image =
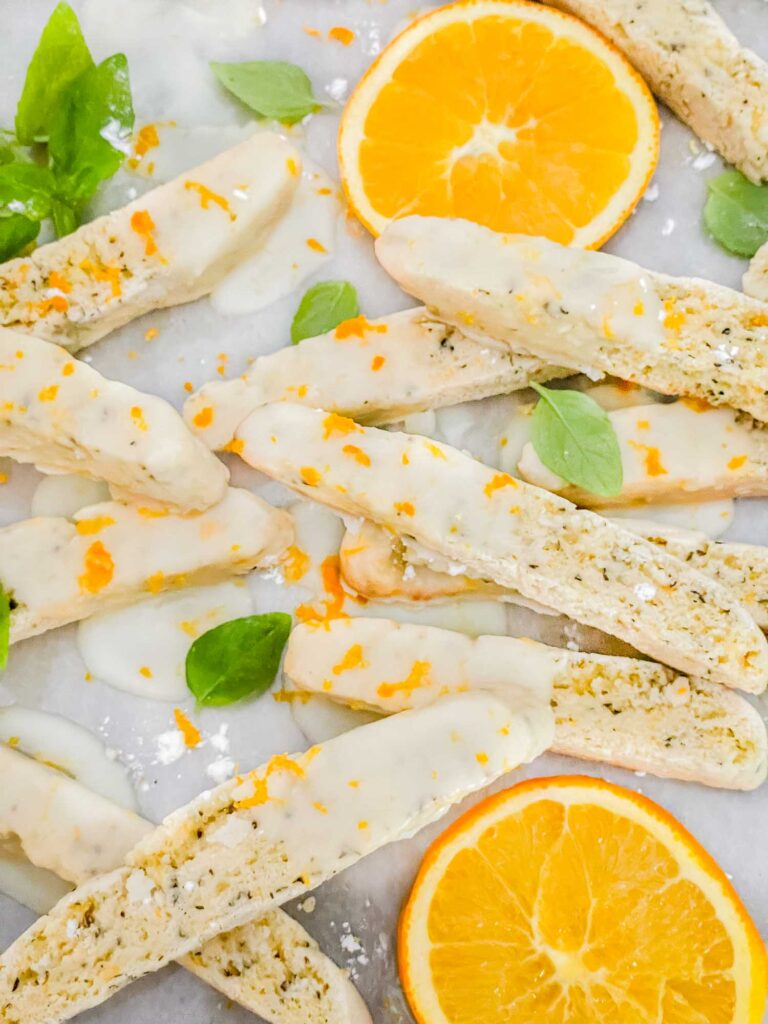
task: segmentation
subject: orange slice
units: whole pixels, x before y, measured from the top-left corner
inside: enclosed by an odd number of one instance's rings
[[[464,815],[437,840],[428,851],[400,920],[399,958],[402,983],[416,1019],[422,1024],[747,1024],[762,1022],[766,996],[766,952],[757,930],[724,873],[690,834],[662,808],[640,795],[593,778],[573,776],[530,780],[488,799]]]
[[[596,248],[621,226],[644,191],[658,160],[659,122],[655,102],[641,77],[607,39],[574,17],[526,0],[466,0],[438,9],[414,21],[380,55],[353,92],[344,111],[338,142],[343,185],[352,209],[375,235],[392,219],[409,214],[463,217],[500,231],[542,235],[561,243]]]

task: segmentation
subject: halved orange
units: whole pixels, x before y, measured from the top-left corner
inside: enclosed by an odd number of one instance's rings
[[[596,248],[614,233],[632,211],[651,177],[658,158],[659,123],[656,105],[644,81],[611,43],[577,18],[526,0],[463,0],[419,17],[388,45],[357,86],[344,109],[339,136],[339,155],[343,185],[353,211],[375,235],[392,219],[411,214],[468,218],[500,231],[544,236],[564,244]]]
[[[766,1004],[766,951],[755,926],[723,871],[672,815],[641,795],[593,778],[570,776],[530,780],[483,801],[442,834],[427,852],[400,920],[399,963],[402,985],[419,1024],[733,1024],[760,1024]]]

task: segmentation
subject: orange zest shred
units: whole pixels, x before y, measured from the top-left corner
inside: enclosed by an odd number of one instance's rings
[[[326,625],[332,620],[342,618],[348,618],[348,614],[344,610],[345,600],[350,599],[360,604],[365,604],[366,600],[349,593],[342,587],[339,555],[328,555],[321,564],[320,572],[324,590],[328,596],[322,601],[325,607],[323,612],[313,605],[307,604],[299,605],[295,610],[296,617],[301,623],[314,622]]]
[[[447,461],[447,457],[442,449],[435,444],[431,442],[426,442],[426,448],[435,458]]]
[[[106,282],[110,284],[111,297],[119,297],[122,293],[122,288],[121,281],[122,271],[118,266],[95,263],[90,259],[87,258],[80,263],[80,269],[90,277],[99,282]]]
[[[661,461],[661,455],[658,447],[646,445],[629,439],[629,445],[637,451],[644,453],[644,466],[645,472],[648,477],[657,477],[663,475],[667,475],[668,471]]]
[[[69,301],[63,296],[59,295],[55,295],[44,299],[37,305],[37,311],[41,317],[45,317],[53,310],[57,312],[63,313],[67,311],[69,307]]]
[[[351,456],[361,465],[368,467],[371,465],[371,460],[367,453],[357,446],[355,445],[350,444],[343,446],[342,451],[343,453]]]
[[[236,220],[237,216],[231,208],[227,199],[219,194],[214,192],[201,182],[189,180],[185,182],[185,190],[191,191],[195,191],[199,194],[201,207],[205,210],[208,210],[212,204],[220,208],[228,214],[230,221]]]
[[[225,445],[224,444],[223,450],[230,453],[241,455],[245,447],[245,443],[243,439],[239,438],[234,438]]]
[[[136,134],[133,147],[133,155],[127,160],[128,166],[132,169],[136,169],[139,165],[142,159],[150,150],[159,146],[160,142],[159,135],[155,124],[150,123],[142,127]]]
[[[310,250],[319,253],[327,253],[328,251],[326,247],[317,239],[313,237],[311,237],[306,240],[306,244]]]
[[[355,38],[355,32],[345,26],[333,26],[328,32],[328,36],[329,40],[338,42],[345,46],[351,45]]]
[[[684,397],[679,400],[687,407],[697,413],[704,413],[710,411],[712,407],[709,402],[703,399],[695,397]]]
[[[409,501],[405,501],[401,502],[395,502],[394,507],[397,512],[410,516],[415,515],[415,506]]]
[[[38,394],[38,400],[42,402],[51,402],[56,399],[59,389],[58,385],[51,385],[41,389]]]
[[[144,582],[145,589],[154,594],[160,593],[166,586],[166,579],[165,575],[161,570],[151,576],[146,578]]]
[[[356,424],[354,420],[336,413],[330,413],[323,421],[323,439],[326,440],[334,434],[337,433],[344,436],[354,433],[362,433],[362,429]]]
[[[338,675],[355,668],[360,668],[366,665],[363,655],[363,649],[361,644],[355,643],[347,650],[339,663],[331,668],[334,675]]]
[[[132,420],[139,430],[144,431],[148,431],[148,424],[144,415],[143,410],[140,406],[133,406],[130,411]]]
[[[745,465],[748,459],[748,455],[740,455],[738,456],[734,456],[727,464],[727,469],[734,471],[739,469]]]
[[[76,522],[76,529],[78,534],[83,536],[94,535],[100,532],[104,529],[114,524],[115,520],[109,516],[99,516],[90,518],[81,519]]]
[[[378,372],[384,365],[386,361],[384,356],[380,355],[376,355],[372,360],[371,365],[371,370],[374,372]]]
[[[305,777],[305,771],[299,763],[286,755],[279,754],[272,757],[265,767],[263,774],[259,774],[259,769],[248,774],[248,778],[253,787],[252,795],[236,802],[234,807],[239,810],[251,808],[266,803],[270,798],[268,785],[270,777],[278,771],[294,774],[299,779]],[[243,778],[237,781],[244,782]]]
[[[186,748],[193,749],[199,745],[201,741],[201,733],[191,721],[186,716],[181,709],[177,707],[173,712],[176,725],[183,737]]]
[[[407,676],[399,682],[382,682],[377,689],[377,695],[384,699],[389,699],[399,693],[407,699],[411,696],[416,689],[432,685],[431,670],[431,663],[427,661],[417,660],[413,664]]]
[[[382,334],[387,332],[388,328],[386,324],[375,324],[368,321],[364,315],[359,316],[343,321],[337,326],[334,333],[337,340],[345,340],[351,337],[357,337],[362,338],[368,333],[378,333]]]
[[[66,294],[70,293],[72,289],[71,282],[56,270],[50,272],[48,279],[48,285],[50,288],[54,288]]]
[[[490,498],[495,492],[509,486],[517,488],[519,484],[508,474],[504,473],[500,473],[493,476],[491,480],[485,485],[484,490],[485,495]]]
[[[308,571],[311,561],[310,556],[295,544],[289,547],[286,551],[286,557],[284,563],[284,576],[287,581],[293,583],[301,579]]]
[[[84,559],[84,572],[79,576],[78,581],[81,590],[93,594],[98,593],[111,582],[114,574],[114,563],[110,552],[106,549],[101,541],[96,541],[87,549]]]
[[[158,248],[154,235],[155,227],[155,223],[147,210],[140,210],[134,212],[131,218],[130,224],[135,233],[145,240],[145,256],[151,256],[157,254]]]
[[[313,467],[309,466],[300,467],[300,476],[303,483],[308,486],[317,486],[322,478],[320,472]]]
[[[208,427],[212,424],[214,417],[213,407],[209,406],[204,406],[193,418],[193,422],[196,427],[200,429],[204,429]]]

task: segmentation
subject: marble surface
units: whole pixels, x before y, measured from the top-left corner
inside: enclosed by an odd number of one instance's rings
[[[410,0],[264,0],[73,0],[92,49],[99,58],[121,49],[129,58],[138,123],[174,120],[180,128],[208,128],[201,145],[210,152],[225,148],[249,122],[248,114],[219,89],[207,61],[282,57],[308,69],[318,95],[336,105],[293,131],[307,154],[335,177],[335,139],[340,102],[384,43],[415,11]],[[10,668],[0,681],[0,705],[15,702],[63,714],[97,733],[130,769],[143,813],[156,820],[212,783],[206,770],[217,755],[210,742],[167,765],[158,756],[157,736],[172,727],[170,705],[144,700],[85,679],[71,628],[14,647]],[[248,358],[284,346],[299,295],[293,294],[257,314],[226,318],[215,312],[207,299],[187,308],[150,315],[88,350],[87,357],[100,371],[182,404],[185,380],[197,385],[214,376],[218,353],[227,352],[226,375],[241,373]],[[376,854],[318,890],[315,911],[292,910],[340,964],[349,967],[379,1024],[410,1020],[397,984],[393,942],[397,914],[421,854],[442,825]],[[737,287],[746,265],[720,250],[701,230],[701,215],[707,179],[719,173],[720,160],[696,144],[688,130],[665,113],[660,168],[635,214],[606,248],[662,271],[703,276]],[[768,932],[768,792],[730,794],[547,756],[503,781],[504,786],[523,778],[564,772],[600,775],[646,793],[672,811],[712,853],[732,877],[765,936]],[[181,1020],[235,1024],[254,1019],[175,967],[135,984],[102,1007],[80,1018],[92,1024],[160,1024]],[[287,707],[267,697],[241,707],[202,711],[198,721],[206,738],[226,725],[230,754],[244,768],[255,766],[272,753],[307,746]],[[379,316],[411,304],[375,264],[367,235],[342,219],[338,225],[334,256],[315,278],[347,278],[356,285],[365,314]],[[0,41],[0,124],[10,124],[29,57],[52,0],[0,0],[4,36]],[[716,5],[738,35],[768,55],[768,5],[762,0],[722,0]],[[30,496],[39,478],[33,469],[14,466],[10,483],[0,489],[0,524],[28,516]],[[768,543],[768,517],[761,502],[741,501],[729,538]],[[0,898],[0,943],[7,944],[33,919],[29,911]],[[121,173],[100,198],[97,210],[117,205],[148,183]],[[341,23],[355,30],[357,39],[348,47],[311,36],[304,28],[326,29]],[[240,468],[236,478],[247,484],[259,483]],[[159,330],[151,344],[143,339],[148,326]]]

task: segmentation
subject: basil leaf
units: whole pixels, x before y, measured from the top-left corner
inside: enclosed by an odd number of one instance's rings
[[[15,123],[16,133],[20,142],[27,145],[47,139],[57,118],[65,91],[76,78],[94,64],[82,34],[77,16],[68,4],[60,3],[53,12],[44,30],[28,67],[23,91],[18,104]]]
[[[10,620],[11,602],[10,597],[0,585],[0,671],[4,670],[7,664],[10,641]]]
[[[286,124],[293,124],[323,106],[314,98],[310,79],[299,66],[283,61],[254,61],[241,63],[211,63],[211,68],[223,86],[259,116],[279,121]]]
[[[291,340],[294,345],[303,339],[326,333],[343,321],[360,315],[356,289],[347,281],[326,281],[317,283],[306,291],[299,304],[291,325]]]
[[[49,161],[58,179],[62,197],[72,204],[82,203],[93,194],[101,181],[110,177],[117,171],[129,149],[134,122],[127,61],[124,54],[116,54],[84,72],[70,85],[62,99],[62,105],[51,131],[49,142]]]
[[[31,220],[39,221],[50,215],[52,206],[55,181],[49,169],[33,163],[8,163],[0,165],[0,218],[21,215]]]
[[[73,232],[78,227],[78,218],[77,211],[71,206],[57,198],[54,201],[52,208],[52,218],[57,237],[61,238]]]
[[[768,187],[751,183],[739,171],[731,170],[708,182],[709,193],[704,210],[705,227],[718,243],[729,252],[742,257],[752,257],[768,239]]]
[[[249,696],[263,694],[273,682],[278,670],[281,656],[291,630],[292,620],[290,615],[283,613],[270,613],[234,619],[215,627],[196,639],[190,648],[186,660],[186,679],[188,687],[201,706],[224,706]]]
[[[533,414],[531,425],[531,440],[537,455],[546,467],[567,481],[591,493],[607,497],[619,494],[623,484],[623,474],[620,450],[614,429],[607,414],[592,398],[581,392],[570,390],[555,390],[532,384],[540,397]]]
[[[0,166],[11,163],[30,163],[31,159],[27,150],[19,144],[14,133],[6,129],[0,129]]]
[[[0,217],[0,263],[17,256],[28,245],[36,239],[40,230],[40,223],[19,215],[7,217]]]

